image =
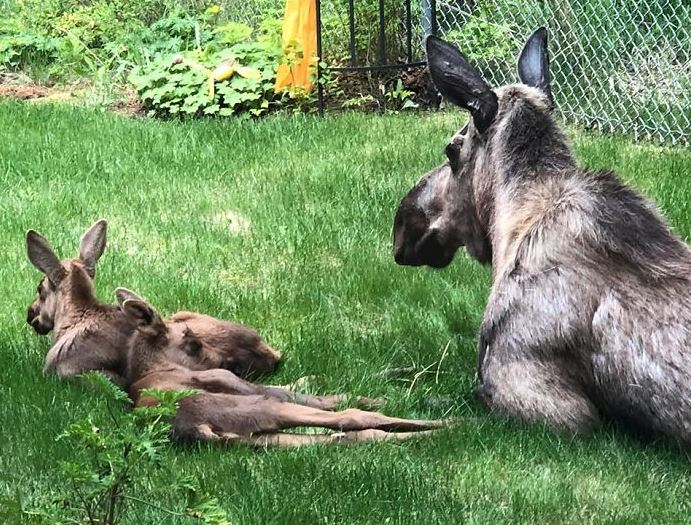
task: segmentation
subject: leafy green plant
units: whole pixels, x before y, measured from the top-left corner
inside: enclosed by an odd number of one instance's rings
[[[445,38],[459,44],[470,60],[475,62],[492,59],[500,62],[512,60],[518,43],[517,39],[514,35],[515,26],[507,22],[497,22],[495,14],[496,7],[491,2],[481,2],[471,16],[460,26],[446,32]]]
[[[55,37],[38,34],[29,30],[15,19],[0,20],[0,71],[5,70],[15,71],[22,69],[30,71],[36,68],[47,68],[56,60],[60,53],[63,44],[61,40]]]
[[[401,79],[398,79],[393,90],[385,91],[385,97],[390,108],[387,109],[400,110],[410,109],[420,107],[412,98],[415,93],[412,91],[405,89]]]
[[[214,95],[210,96],[207,75],[184,64],[172,64],[170,56],[162,56],[146,67],[139,67],[133,73],[130,79],[148,110],[150,115],[163,116],[187,115],[191,116],[208,115],[217,115],[226,116],[243,113],[258,116],[264,114],[279,103],[281,97],[274,94],[275,70],[280,58],[280,50],[263,41],[241,42],[218,51],[203,50],[186,53],[185,56],[212,70],[217,66],[227,60],[234,60],[241,65],[255,69],[260,72],[259,78],[248,78],[235,74],[229,79],[216,83]]]
[[[90,416],[71,424],[57,439],[68,443],[74,451],[74,457],[60,464],[60,470],[65,482],[63,490],[44,499],[37,508],[23,511],[28,515],[50,525],[66,524],[113,525],[120,523],[127,507],[134,505],[143,505],[168,515],[187,516],[212,525],[229,525],[228,518],[216,499],[200,492],[193,480],[187,478],[176,480],[174,474],[170,472],[168,491],[178,491],[185,494],[187,503],[183,510],[167,509],[148,494],[142,494],[144,483],[154,471],[163,469],[163,453],[169,447],[170,422],[181,400],[195,393],[189,390],[175,391],[146,390],[145,394],[159,402],[154,406],[139,407],[129,411],[123,411],[123,404],[129,401],[127,395],[100,373],[93,372],[83,376],[107,397],[107,409],[111,421],[96,421]]]
[[[18,0],[0,23],[0,70],[19,70],[57,82],[82,77],[92,78],[99,69],[107,70],[116,82],[136,64],[144,63],[160,53],[192,49],[197,35],[207,39],[211,37],[216,18],[215,14],[183,7],[171,0],[45,0]]]

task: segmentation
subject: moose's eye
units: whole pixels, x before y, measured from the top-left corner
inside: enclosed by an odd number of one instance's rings
[[[459,143],[455,141],[453,141],[446,146],[445,151],[450,166],[453,173],[456,173],[459,167],[460,163],[460,151],[461,147]]]

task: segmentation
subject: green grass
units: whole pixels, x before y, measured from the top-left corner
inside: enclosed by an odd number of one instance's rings
[[[45,234],[62,256],[74,256],[80,234],[98,217],[110,220],[109,243],[97,276],[97,294],[109,302],[116,286],[126,286],[144,295],[166,314],[185,307],[253,325],[286,356],[284,365],[271,382],[287,382],[308,374],[320,375],[317,392],[345,391],[388,398],[385,412],[408,417],[474,416],[478,418],[433,438],[405,443],[261,452],[245,449],[171,448],[166,458],[175,471],[199,476],[203,489],[217,496],[236,524],[321,523],[462,523],[639,524],[688,522],[691,503],[690,459],[679,451],[645,445],[610,427],[586,441],[559,437],[542,428],[525,428],[491,417],[473,398],[476,334],[490,282],[490,273],[463,254],[445,271],[397,267],[390,254],[392,217],[399,199],[424,171],[441,161],[443,143],[462,119],[456,114],[378,117],[365,115],[273,117],[256,123],[235,121],[172,123],[128,120],[72,108],[1,103],[0,110],[0,241],[3,247],[0,280],[3,308],[0,324],[0,497],[18,495],[29,505],[41,495],[61,488],[57,462],[70,458],[70,448],[54,439],[68,424],[88,414],[104,416],[104,402],[78,382],[61,382],[40,372],[49,341],[33,334],[23,319],[39,276],[24,257],[24,231],[32,227]],[[592,167],[611,167],[655,199],[683,238],[691,237],[691,152],[631,144],[620,139],[578,135],[575,141],[580,161]],[[182,523],[152,509],[136,508],[123,521],[132,524]],[[381,378],[380,370],[407,365],[429,370],[414,382]],[[180,495],[166,492],[166,480],[155,477],[151,489],[164,505],[175,507]],[[227,228],[226,216],[236,217],[239,228]]]

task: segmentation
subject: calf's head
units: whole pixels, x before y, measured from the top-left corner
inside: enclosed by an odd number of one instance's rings
[[[441,268],[449,265],[459,247],[465,246],[471,256],[486,264],[492,261],[492,224],[495,205],[494,190],[511,170],[538,169],[544,158],[533,158],[535,141],[547,150],[553,145],[549,134],[556,130],[551,118],[552,100],[549,78],[546,29],[540,28],[529,37],[518,59],[518,73],[522,83],[493,90],[454,45],[432,36],[427,38],[426,47],[429,69],[435,85],[448,100],[470,112],[471,117],[467,124],[452,137],[445,150],[447,162],[423,176],[401,201],[394,222],[394,258],[398,264]]]
[[[129,364],[131,379],[135,380],[147,370],[173,363],[192,370],[204,370],[216,368],[236,368],[228,366],[231,361],[240,371],[253,370],[253,366],[259,358],[257,352],[263,349],[264,342],[257,336],[253,338],[238,338],[231,340],[232,348],[222,349],[208,343],[202,335],[194,332],[184,321],[163,320],[153,307],[134,293],[123,288],[117,288],[116,297],[123,312],[136,329],[131,343]]]
[[[153,307],[134,293],[120,287],[116,292],[116,297],[122,311],[135,328],[134,334],[130,343],[130,350],[128,359],[130,380],[135,380],[150,371],[172,363],[192,369],[214,368],[211,366],[205,366],[202,343],[183,323],[167,324]]]
[[[60,261],[45,238],[34,230],[29,230],[26,235],[27,254],[30,262],[45,275],[38,284],[36,296],[28,308],[27,315],[27,322],[39,335],[45,335],[53,329],[57,312],[62,301],[69,300],[69,292],[80,291],[74,288],[74,279],[67,279],[76,272],[82,280],[91,281],[95,274],[95,267],[105,248],[107,224],[105,220],[100,220],[90,227],[81,239],[78,258]],[[89,284],[83,283],[89,290],[81,290],[90,293]]]

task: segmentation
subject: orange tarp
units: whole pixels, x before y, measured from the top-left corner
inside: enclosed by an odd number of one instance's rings
[[[316,0],[287,0],[283,24],[282,41],[284,52],[288,63],[279,65],[275,84],[275,91],[279,92],[287,88],[301,88],[309,92],[312,88],[312,83],[310,78],[313,68],[316,64]]]

